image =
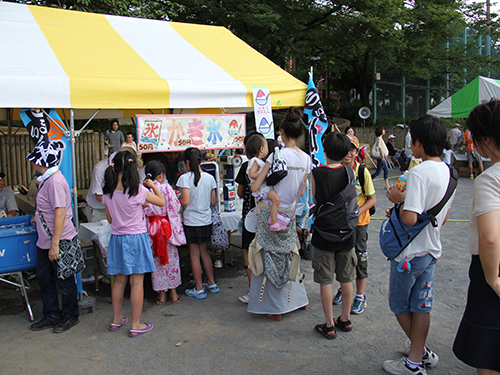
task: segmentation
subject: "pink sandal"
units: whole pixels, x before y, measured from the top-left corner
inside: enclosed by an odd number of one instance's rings
[[[110,325],[109,330],[113,332],[117,331],[117,330],[128,322],[128,317],[126,316],[124,316],[122,317],[123,321],[122,323],[113,323],[113,321]]]

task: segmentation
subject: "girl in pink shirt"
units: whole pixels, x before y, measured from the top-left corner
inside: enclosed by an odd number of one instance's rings
[[[150,192],[139,183],[138,165],[135,157],[130,151],[121,151],[116,154],[110,166],[106,169],[102,203],[105,205],[106,215],[112,229],[107,256],[107,268],[108,274],[116,276],[112,291],[113,320],[109,327],[110,331],[115,331],[128,322],[128,318],[121,313],[124,291],[130,275],[131,290],[130,297],[132,313],[132,325],[129,336],[136,337],[153,329],[153,323],[140,323],[144,294],[143,285],[144,273],[155,271],[155,267],[144,215],[142,207],[146,202],[163,207],[165,203],[163,196],[150,179],[144,180],[144,185],[152,190],[154,194]]]

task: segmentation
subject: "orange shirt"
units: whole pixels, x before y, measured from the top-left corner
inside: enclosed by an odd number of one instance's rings
[[[469,130],[467,130],[464,134],[464,139],[466,142],[467,147],[467,151],[475,151],[476,149],[473,143],[472,135],[471,134]]]

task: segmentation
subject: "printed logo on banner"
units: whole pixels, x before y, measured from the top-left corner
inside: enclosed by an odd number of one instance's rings
[[[242,148],[245,134],[245,115],[238,114],[234,115],[172,115],[137,115],[137,133],[141,135],[138,146],[139,152],[162,151],[181,151],[191,146],[197,147],[203,149]]]
[[[158,149],[158,144],[161,131],[162,124],[162,120],[157,118],[152,118],[145,121],[142,135],[140,138],[140,143],[139,147],[143,150],[154,150]]]
[[[310,74],[309,79],[308,87],[305,100],[305,105],[303,121],[308,125],[310,139],[311,141],[311,150],[312,168],[314,168],[325,164],[325,158],[321,139],[328,125],[327,117],[322,105],[320,97],[313,81],[312,74]]]
[[[28,130],[35,146],[41,141],[50,141],[57,149],[62,151],[59,169],[66,179],[71,192],[73,188],[73,177],[71,151],[71,145],[69,137],[66,137],[64,133],[67,129],[64,123],[57,112],[53,109],[44,109],[45,113],[38,109],[21,109],[19,113],[24,125]],[[71,203],[73,206],[73,199]]]
[[[256,128],[257,131],[263,134],[266,139],[270,138],[274,138],[274,126],[272,114],[272,109],[270,97],[269,89],[264,87],[252,87],[254,102],[254,109]]]

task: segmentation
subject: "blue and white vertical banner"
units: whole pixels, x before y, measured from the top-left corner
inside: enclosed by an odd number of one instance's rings
[[[71,192],[73,187],[71,147],[70,139],[63,133],[68,130],[57,112],[53,109],[44,109],[45,113],[39,109],[20,109],[20,117],[28,131],[33,143],[33,147],[41,141],[49,141],[55,145],[57,149],[62,149],[62,155],[59,169],[67,180]]]
[[[270,92],[267,87],[252,87],[255,119],[256,126],[256,130],[262,134],[263,134],[266,139],[270,138],[275,139],[274,130],[274,126],[271,103]]]
[[[308,87],[305,100],[304,116],[303,120],[307,125],[309,133],[311,149],[310,149],[312,164],[310,165],[314,168],[326,164],[323,146],[322,143],[322,136],[325,132],[328,126],[328,120],[319,95],[313,80],[313,76],[310,72],[309,77]]]

